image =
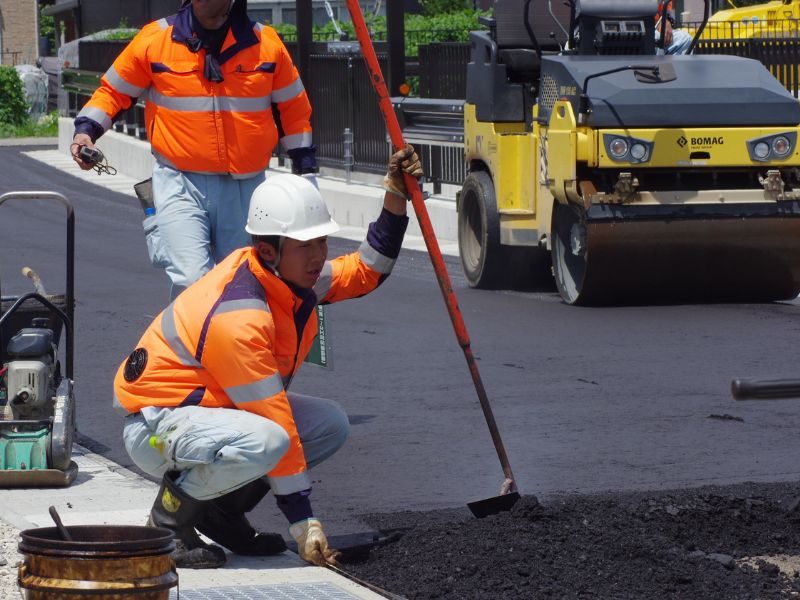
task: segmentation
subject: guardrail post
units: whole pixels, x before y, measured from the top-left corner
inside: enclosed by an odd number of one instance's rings
[[[441,194],[442,190],[442,178],[443,174],[442,163],[442,147],[436,146],[430,146],[431,173],[435,174],[435,178],[433,180],[433,193],[436,195]]]
[[[351,176],[354,164],[354,158],[352,150],[353,148],[353,135],[351,130],[349,127],[344,129],[343,136],[343,142],[344,150],[343,154],[345,171],[346,173],[346,183],[351,184]]]
[[[355,82],[353,57],[348,55],[347,64],[347,111],[346,115],[347,121],[350,127],[346,128],[344,132],[350,132],[350,165],[345,165],[347,176],[347,183],[350,183],[350,174],[355,164],[354,141],[352,132],[355,124],[354,90]]]

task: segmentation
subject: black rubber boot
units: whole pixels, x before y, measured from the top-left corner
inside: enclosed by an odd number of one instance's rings
[[[195,530],[196,523],[203,513],[208,501],[199,501],[190,497],[173,482],[178,473],[168,472],[164,476],[155,502],[151,510],[147,525],[171,530],[174,534],[176,548],[172,555],[177,568],[191,568],[195,569],[218,568],[226,563],[225,551],[220,547],[204,543]]]
[[[252,511],[270,490],[268,483],[261,478],[227,494],[206,503],[202,517],[196,525],[199,531],[214,541],[226,547],[235,554],[251,556],[264,556],[278,554],[286,550],[286,544],[282,536],[276,533],[261,533],[256,531],[246,518],[245,513]]]

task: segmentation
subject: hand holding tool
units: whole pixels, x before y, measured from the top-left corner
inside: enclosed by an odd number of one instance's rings
[[[388,170],[384,178],[384,188],[388,191],[402,197],[408,199],[408,191],[404,179],[403,172],[407,173],[416,179],[420,179],[424,174],[420,160],[412,145],[406,145],[404,148],[394,153],[390,158],[388,165]]]
[[[321,522],[315,518],[312,518],[290,525],[289,531],[296,542],[298,547],[298,553],[302,559],[317,566],[336,565],[338,557],[340,553],[330,548],[326,537],[322,529]]]

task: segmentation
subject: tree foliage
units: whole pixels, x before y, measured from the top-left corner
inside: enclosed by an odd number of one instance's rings
[[[435,16],[445,14],[455,13],[470,9],[474,6],[470,0],[418,0],[423,10],[423,15],[428,16]]]
[[[22,82],[15,68],[10,66],[0,66],[0,124],[15,125],[20,125],[28,120],[28,106],[25,96]]]
[[[459,11],[429,16],[416,14],[406,14],[404,22],[405,34],[406,56],[416,56],[418,45],[434,42],[465,42],[469,40],[469,31],[483,28],[478,22],[478,16],[491,14],[466,8]],[[387,28],[385,16],[364,15],[373,40],[385,40]],[[322,26],[315,26],[313,32],[314,39],[320,41],[332,41],[338,39],[338,34],[333,23],[329,22]],[[273,27],[288,41],[296,41],[296,26],[287,24],[280,24]],[[341,21],[337,24],[349,40],[356,40],[356,35],[352,23],[348,21]]]

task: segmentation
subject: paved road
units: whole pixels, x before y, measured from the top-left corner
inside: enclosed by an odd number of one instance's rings
[[[455,258],[447,259],[483,376],[521,491],[547,498],[558,492],[683,487],[744,481],[792,481],[800,475],[800,401],[734,403],[728,392],[732,376],[754,375],[800,376],[796,355],[800,322],[797,301],[764,305],[695,305],[588,309],[564,306],[553,291],[538,293],[472,291],[467,288]],[[329,307],[334,370],[306,367],[293,385],[297,391],[336,398],[346,407],[353,425],[351,438],[343,450],[314,473],[315,508],[335,538],[367,530],[357,515],[372,512],[451,508],[498,493],[502,475],[472,384],[425,254],[404,251],[393,276],[371,297]],[[77,219],[77,331],[76,384],[81,443],[124,466],[132,466],[120,445],[121,420],[110,409],[110,389],[114,370],[167,299],[166,278],[147,263],[141,228],[141,215],[134,199],[83,182],[20,155],[20,148],[0,148],[0,191],[46,189],[62,192],[75,203]],[[8,203],[0,208],[0,279],[5,294],[29,290],[19,270],[24,263],[39,271],[48,286],[58,291],[63,275],[63,216],[59,208]],[[284,525],[268,500],[255,516],[260,525],[279,529]],[[352,249],[356,243],[337,239],[331,245],[332,254]]]

